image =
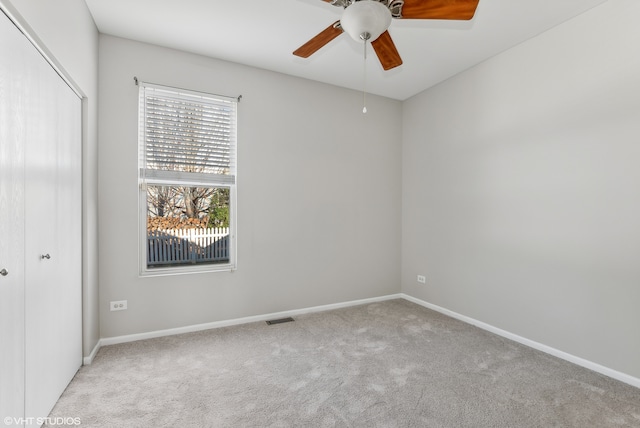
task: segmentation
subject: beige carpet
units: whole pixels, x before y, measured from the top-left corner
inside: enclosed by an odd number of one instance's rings
[[[49,417],[80,417],[83,427],[488,427],[640,427],[640,390],[497,336],[401,299],[301,316],[293,322],[268,326],[263,322],[105,347],[101,349],[91,366],[82,367]]]

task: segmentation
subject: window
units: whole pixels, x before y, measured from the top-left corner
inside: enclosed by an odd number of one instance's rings
[[[149,275],[228,270],[235,269],[236,155],[236,99],[228,98],[139,82],[139,160],[140,270],[142,275]]]

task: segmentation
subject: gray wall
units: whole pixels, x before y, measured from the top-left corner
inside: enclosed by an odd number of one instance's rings
[[[368,115],[361,114],[362,93],[173,50],[102,35],[100,39],[100,88],[99,209],[101,336],[108,337],[152,331],[391,294],[399,292],[400,264],[401,102],[373,96],[368,97]],[[239,105],[238,200],[238,271],[231,273],[213,273],[144,278],[138,276],[137,104],[138,88],[134,85],[133,76],[146,81],[219,94],[244,95]],[[127,299],[128,311],[109,312],[108,301]]]
[[[555,348],[636,377],[640,377],[640,179],[640,25],[640,1],[618,0],[606,3],[566,23],[457,76],[405,102],[403,132],[402,292]],[[416,274],[426,274],[427,285],[416,283]]]
[[[84,0],[0,0],[1,4],[11,11],[17,12],[32,30],[57,63],[66,73],[85,96],[83,107],[83,291],[83,351],[85,356],[89,355],[99,340],[98,289],[98,252],[97,235],[98,231],[97,194],[97,132],[98,54],[98,33]]]

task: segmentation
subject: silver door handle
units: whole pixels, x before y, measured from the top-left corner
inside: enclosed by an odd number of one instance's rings
[[[6,269],[2,268],[4,269],[0,270],[0,275],[5,276],[7,276],[9,272]]]
[[[47,260],[51,258],[50,254],[46,253],[48,254],[41,255],[41,259],[47,259]]]

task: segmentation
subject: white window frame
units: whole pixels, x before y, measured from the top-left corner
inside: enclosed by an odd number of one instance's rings
[[[194,91],[170,87],[139,81],[139,98],[138,137],[139,167],[138,181],[139,207],[138,211],[139,223],[139,276],[160,276],[211,272],[232,271],[237,268],[237,172],[237,99]],[[152,170],[146,168],[146,99],[145,92],[147,88],[170,92],[175,96],[183,96],[188,97],[192,100],[197,97],[229,103],[233,106],[232,122],[233,130],[233,139],[230,157],[231,170],[229,175],[172,171]],[[149,268],[147,264],[147,185],[214,187],[230,189],[229,211],[229,261],[225,263],[203,263],[191,265]]]

